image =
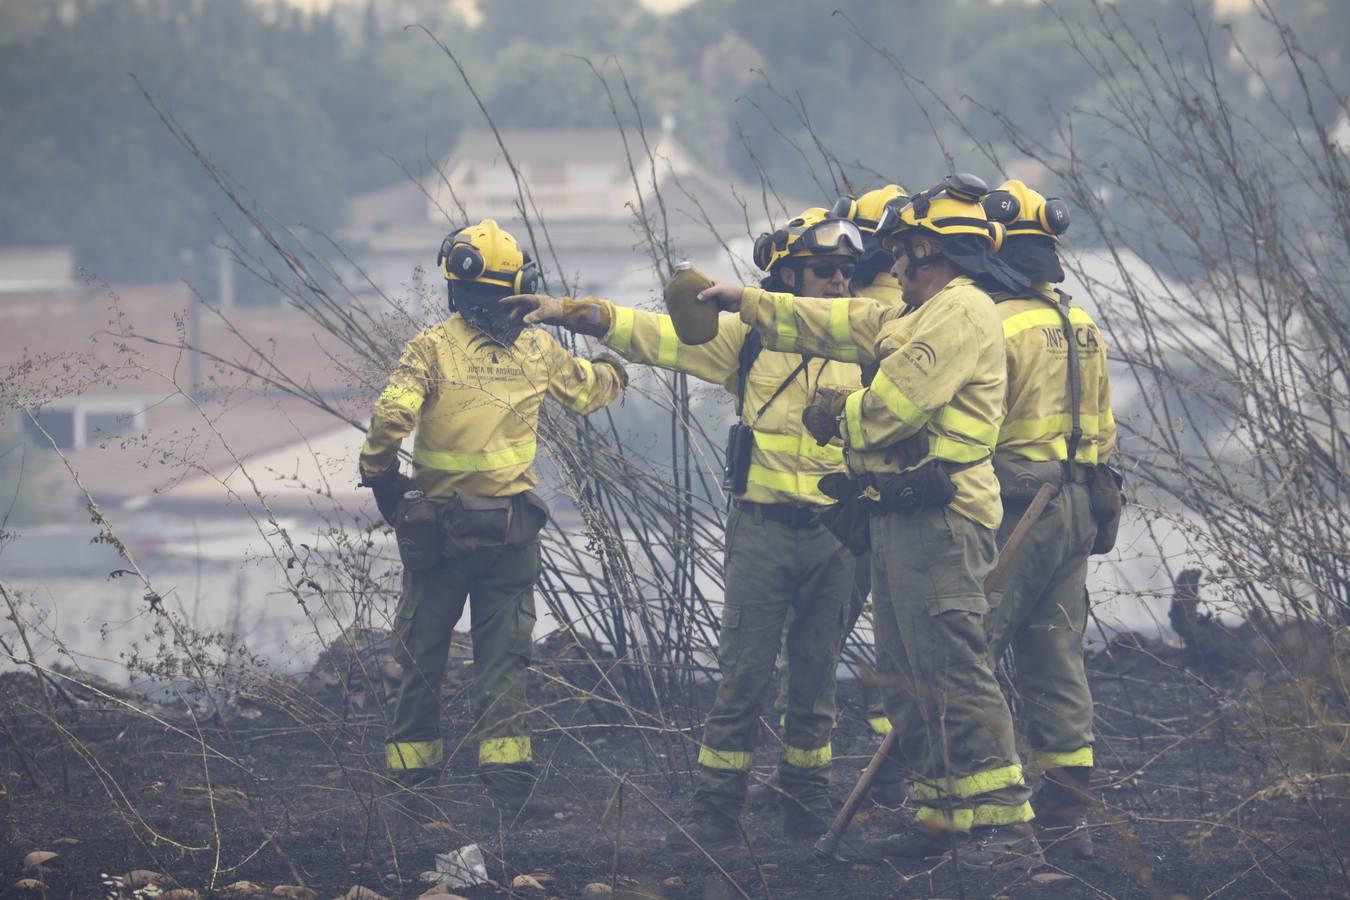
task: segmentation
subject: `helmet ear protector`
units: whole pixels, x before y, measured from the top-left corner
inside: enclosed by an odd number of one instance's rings
[[[983,204],[989,219],[1004,222],[1009,233],[1015,235],[1021,233],[1057,237],[1069,230],[1070,216],[1068,204],[1058,198],[1045,198],[1019,180],[1009,180],[985,198]]]
[[[781,228],[771,233],[765,233],[756,238],[752,252],[752,260],[758,268],[764,271],[768,271],[776,254],[786,250],[789,233],[786,228]]]
[[[523,261],[521,267],[513,272],[487,269],[485,260],[479,248],[469,241],[462,231],[445,238],[438,253],[437,262],[446,280],[482,281],[508,287],[516,294],[535,293],[539,279],[539,268],[528,252],[522,251]]]
[[[1007,190],[998,189],[985,196],[982,203],[989,221],[1000,223],[1006,226],[1016,221],[1021,212],[1021,202],[1014,194]]]

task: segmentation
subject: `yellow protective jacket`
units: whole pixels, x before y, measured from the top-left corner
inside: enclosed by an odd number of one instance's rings
[[[371,477],[396,464],[401,440],[416,428],[413,456],[415,482],[432,499],[462,494],[507,497],[531,489],[536,483],[531,467],[537,452],[537,432],[540,406],[546,393],[572,412],[586,415],[609,404],[621,394],[622,385],[613,367],[572,356],[546,330],[525,329],[510,348],[501,346],[468,325],[460,314],[452,314],[447,320],[418,334],[406,345],[399,363],[378,400],[360,459],[361,472]]]
[[[1068,349],[1061,316],[1055,307],[1057,295],[1052,284],[1037,283],[1023,295],[995,295],[996,307],[1001,316],[1007,358],[1008,386],[1005,415],[995,453],[1035,461],[1066,461],[1072,422],[1068,369]],[[1075,460],[1085,464],[1107,463],[1115,448],[1116,430],[1110,404],[1110,387],[1105,347],[1099,328],[1086,311],[1069,303],[1068,314],[1077,349],[1082,392],[1079,406],[1081,434]]]
[[[818,482],[823,475],[843,470],[843,445],[837,441],[820,447],[801,423],[802,412],[820,387],[855,391],[861,384],[857,367],[814,358],[758,417],[758,411],[803,360],[799,354],[774,352],[766,345],[748,373],[741,421],[753,429],[755,437],[744,500],[755,503],[826,504],[834,502],[819,491]],[[705,345],[681,344],[667,315],[632,309],[605,301],[613,323],[603,342],[629,360],[685,373],[722,386],[734,396],[737,389],[739,354],[750,329],[734,316],[719,316],[717,335]]]
[[[855,295],[880,301],[887,306],[903,306],[902,288],[897,279],[888,272],[879,272],[868,285],[855,289]]]
[[[964,465],[951,476],[957,492],[951,508],[988,528],[998,528],[1003,513],[991,460],[1002,419],[1006,377],[1001,321],[991,298],[968,278],[958,277],[917,308],[887,306],[882,302],[864,298],[837,300],[798,297],[748,288],[742,296],[741,319],[763,334],[766,346],[866,364],[879,361],[879,370],[870,387],[853,392],[846,402],[843,428],[849,470],[856,474],[904,471],[894,445],[923,429],[928,432],[929,454],[915,466],[934,458]]]

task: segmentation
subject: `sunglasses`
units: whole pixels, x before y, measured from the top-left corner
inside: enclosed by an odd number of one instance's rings
[[[806,262],[805,267],[816,277],[822,279],[830,279],[837,271],[847,280],[852,278],[856,267],[854,263],[848,262],[839,262],[827,260]]]

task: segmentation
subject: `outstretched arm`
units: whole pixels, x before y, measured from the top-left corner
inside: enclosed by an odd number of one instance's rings
[[[825,298],[804,298],[785,293],[770,292],[756,287],[739,288],[731,285],[715,285],[700,294],[700,299],[718,304],[719,308],[739,311],[741,321],[761,334],[767,347],[776,351],[801,353],[840,361],[866,364],[876,361],[875,347],[877,335],[882,323],[892,317],[886,313],[889,307],[871,298],[861,297]]]

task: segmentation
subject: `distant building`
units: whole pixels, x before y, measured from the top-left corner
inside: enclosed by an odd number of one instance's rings
[[[0,247],[0,294],[37,291],[61,291],[73,288],[74,257],[72,248],[66,246],[44,247]]]
[[[733,276],[732,255],[744,266],[751,241],[768,219],[759,188],[737,183],[731,175],[701,167],[665,129],[648,131],[650,158],[636,129],[628,129],[626,153],[623,135],[616,129],[585,130],[505,130],[500,135],[518,172],[541,264],[553,289],[584,293],[610,293],[632,302],[634,293],[654,288],[651,244],[642,223],[646,222],[658,240],[667,236],[674,259],[690,259],[711,273]],[[365,273],[387,293],[399,294],[416,266],[432,269],[437,247],[447,232],[468,222],[492,217],[529,246],[530,237],[520,213],[516,177],[492,131],[468,131],[433,171],[418,181],[406,180],[355,198],[343,241]]]

